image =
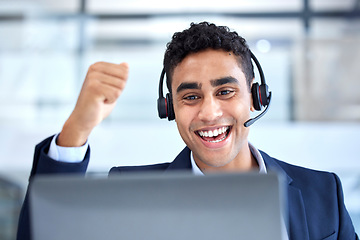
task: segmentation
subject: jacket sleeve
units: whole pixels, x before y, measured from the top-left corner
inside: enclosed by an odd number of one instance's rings
[[[337,187],[338,204],[339,214],[339,223],[340,221],[339,228],[339,232],[338,239],[343,240],[351,239],[360,240],[355,232],[353,224],[344,203],[344,199],[342,187],[339,177],[335,174],[334,174]]]
[[[33,178],[39,175],[46,174],[65,174],[69,173],[76,174],[85,174],[88,164],[90,156],[90,146],[87,150],[85,157],[83,161],[79,163],[66,163],[57,161],[50,158],[47,155],[53,135],[38,144],[35,148],[33,163],[32,169],[30,174],[29,183],[30,187]],[[20,214],[19,218],[17,234],[17,240],[31,240],[31,223],[29,209],[29,187],[28,187]]]

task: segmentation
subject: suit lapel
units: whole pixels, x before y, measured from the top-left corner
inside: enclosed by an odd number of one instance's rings
[[[288,205],[289,219],[290,239],[300,240],[305,239],[303,240],[309,239],[309,235],[306,217],[305,209],[301,192],[298,188],[289,185],[288,190]]]
[[[287,186],[287,192],[288,218],[288,230],[290,239],[301,240],[308,240],[309,236],[307,223],[305,209],[303,200],[301,190],[295,186],[295,184],[293,180],[287,173],[278,163],[278,161],[272,158],[263,152],[260,152],[263,158],[266,165],[268,171],[276,172],[280,174],[285,177],[285,183]]]

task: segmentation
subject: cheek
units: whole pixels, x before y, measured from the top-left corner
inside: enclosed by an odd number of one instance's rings
[[[183,117],[186,116],[187,115],[181,115],[179,116],[183,116],[179,118],[177,116],[175,119],[177,126],[178,132],[183,141],[188,145],[191,143],[191,134],[189,128],[190,124],[186,118]]]
[[[244,99],[240,99],[240,100],[235,101],[231,104],[227,104],[229,103],[223,105],[223,109],[226,109],[226,113],[236,119],[246,119],[250,117],[251,105],[249,101],[245,101]]]
[[[178,106],[174,106],[175,120],[180,133],[181,135],[185,134],[183,132],[187,130],[189,127],[189,123],[190,125],[191,120],[190,116],[189,111],[185,111],[185,109],[181,108],[176,107]]]

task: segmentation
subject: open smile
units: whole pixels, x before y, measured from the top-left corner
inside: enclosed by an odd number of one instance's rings
[[[218,143],[224,141],[228,136],[231,129],[231,127],[229,126],[220,127],[215,129],[209,130],[202,130],[196,131],[197,135],[203,139],[205,141],[211,143]]]

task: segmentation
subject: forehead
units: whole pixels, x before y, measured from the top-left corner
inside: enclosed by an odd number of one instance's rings
[[[208,83],[211,84],[214,79],[218,79],[226,77],[232,77],[238,80],[241,84],[244,83],[245,85],[245,76],[242,71],[236,56],[232,52],[228,52],[221,50],[214,50],[211,49],[203,51],[197,53],[193,53],[184,58],[174,69],[172,77],[172,89],[176,89],[179,85],[185,82],[194,82],[204,84]]]

